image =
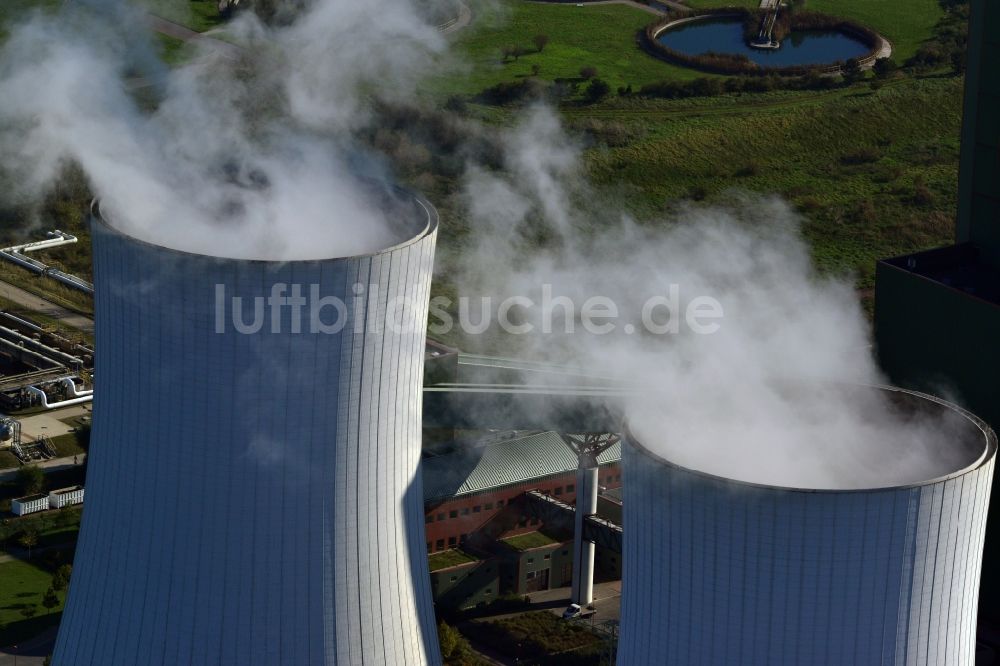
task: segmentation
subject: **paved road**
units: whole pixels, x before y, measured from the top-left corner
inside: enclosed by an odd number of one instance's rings
[[[71,456],[43,461],[44,462],[34,463],[46,473],[65,470],[84,463],[86,459],[86,454],[80,454],[77,456]],[[0,470],[0,482],[12,481],[15,477],[19,468],[16,467]]]
[[[47,655],[51,653],[54,646],[57,631],[57,627],[52,627],[41,634],[22,643],[16,647],[0,648],[0,666],[42,666]]]
[[[194,41],[204,44],[230,57],[238,57],[242,49],[238,46],[195,31],[185,26],[151,14],[147,16],[149,25],[153,31],[187,42]]]
[[[0,281],[0,297],[15,303],[28,309],[36,311],[71,327],[90,333],[94,333],[94,324],[93,320],[64,308],[13,285]]]

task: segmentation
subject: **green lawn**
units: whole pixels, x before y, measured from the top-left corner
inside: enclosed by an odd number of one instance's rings
[[[204,32],[218,26],[221,22],[216,1],[211,0],[137,0],[138,4],[147,7],[150,13],[180,24],[198,32]]]
[[[806,7],[811,10],[853,19],[874,29],[892,42],[894,47],[893,59],[900,63],[914,55],[921,42],[931,37],[934,26],[944,14],[938,0],[807,0]]]
[[[56,7],[60,4],[59,0],[2,0],[0,3],[0,41],[6,38],[8,29],[11,24],[28,16],[37,9],[42,8],[44,9]]]
[[[635,89],[647,83],[668,79],[689,79],[705,76],[699,72],[674,66],[652,58],[641,50],[635,40],[636,32],[656,19],[655,15],[635,8],[619,5],[593,5],[578,7],[573,4],[537,4],[515,0],[496,5],[493,10],[477,7],[476,23],[456,35],[450,59],[461,64],[461,69],[436,78],[431,85],[436,92],[473,94],[498,83],[519,80],[532,74],[532,65],[539,65],[539,77],[546,80],[578,78],[581,67],[596,67],[599,77],[609,83],[613,89],[631,84]],[[513,46],[532,52],[501,64],[501,49]],[[549,42],[541,53],[535,51],[533,39],[538,34],[548,35]]]
[[[160,48],[160,56],[164,62],[170,65],[178,64],[184,61],[186,55],[185,42],[182,40],[158,33],[155,36]]]
[[[451,549],[430,555],[429,558],[430,571],[435,571],[471,562],[477,561],[477,558],[459,549]]]
[[[76,432],[57,436],[52,438],[52,442],[58,454],[58,457],[67,457],[82,454],[86,452],[82,445]]]
[[[510,537],[501,540],[505,543],[516,550],[527,550],[559,543],[560,542],[538,531]]]
[[[0,451],[0,469],[4,469],[18,467],[20,464],[19,460],[8,450]]]
[[[37,567],[32,563],[17,560],[9,562],[0,563],[0,629],[0,646],[8,646],[29,637],[36,635],[50,625],[58,622],[63,603],[53,609],[51,615],[41,604],[42,597],[51,583],[51,573]],[[34,607],[37,612],[36,616],[29,619],[20,613],[26,607]],[[60,601],[64,602],[65,592],[58,593]]]

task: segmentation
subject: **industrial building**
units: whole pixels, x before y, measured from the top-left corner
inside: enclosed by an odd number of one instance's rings
[[[576,479],[578,459],[559,434],[552,431],[532,434],[500,433],[488,442],[428,458],[423,462],[426,548],[431,557],[431,582],[435,603],[441,608],[465,608],[487,603],[505,594],[522,594],[571,585],[573,567],[573,525],[564,520],[548,520],[531,506],[529,492],[542,493],[572,505],[577,499]],[[620,444],[614,444],[598,456],[598,475],[601,493],[613,493],[621,488]],[[607,579],[621,578],[620,552],[599,552],[600,572]]]
[[[572,448],[571,441],[621,431],[620,386],[530,362],[461,355],[443,347],[426,353],[423,336],[437,220],[426,202],[393,203],[408,223],[399,244],[369,256],[288,262],[240,260],[178,252],[125,236],[97,209],[93,226],[99,365],[86,512],[54,664],[439,664],[432,601],[461,608],[502,594],[573,584],[573,598],[587,598],[585,549],[593,555],[602,528],[625,545],[621,664],[917,663],[972,664],[982,544],[996,448],[995,435],[977,418],[928,396],[898,391],[916,406],[962,416],[967,431],[948,443],[967,451],[968,462],[914,485],[854,490],[762,486],[714,476],[661,459],[635,437],[596,452]],[[999,158],[1000,104],[1000,8],[979,0],[973,13],[957,246],[885,261],[878,268],[876,320],[880,358],[897,382],[927,387],[944,378],[995,426],[1000,419],[990,382],[1000,365],[994,343],[1000,330]],[[218,333],[216,288],[249,301],[269,298],[278,284],[316,284],[347,303],[349,324],[335,335],[292,335],[291,311],[279,311],[277,331]],[[475,453],[428,457],[420,475],[421,389],[425,356],[434,433],[463,428],[526,428],[543,432],[488,445]],[[499,553],[486,547],[537,532],[546,512],[574,516],[576,536]],[[407,319],[422,324],[403,334],[388,331],[387,306],[398,295],[413,296]],[[428,573],[428,558],[467,547],[469,559]],[[597,522],[591,503],[620,511],[625,530]],[[367,298],[353,298],[356,283],[376,285]]]
[[[1000,3],[983,0],[971,1],[963,120],[956,239],[952,246],[879,261],[876,271],[875,332],[879,361],[894,384],[935,393],[946,391],[995,428],[1000,428],[1000,403],[996,396],[995,378],[1000,374],[1000,224]],[[1000,623],[1000,568],[984,568],[982,611]],[[985,560],[989,562],[1000,559],[1000,503],[993,501]]]
[[[398,230],[398,243],[374,254],[344,258],[285,261],[241,260],[177,251],[129,237],[116,228],[114,215],[95,207],[92,221],[97,335],[96,395],[87,484],[87,504],[53,661],[56,666],[163,664],[302,665],[429,664],[440,663],[423,534],[423,494],[419,472],[424,331],[438,216],[426,202],[392,188],[378,188],[374,195]],[[219,290],[249,305],[243,323],[285,285],[304,285],[343,302],[344,325],[335,331],[310,332],[310,319],[296,320],[294,308],[272,304],[268,325],[246,333],[218,315]],[[406,296],[390,321],[389,304]],[[332,327],[333,307],[321,321]]]
[[[936,398],[895,389],[879,389],[911,413],[951,419],[950,440],[941,443],[958,454],[932,478],[918,484],[857,490],[781,487],[738,481],[682,467],[651,452],[649,443],[626,434],[624,502],[625,561],[618,664],[740,664],[744,666],[783,664],[939,664],[943,666],[972,666],[975,662],[977,600],[986,514],[997,446],[996,436],[981,420]]]
[[[91,400],[90,392],[76,387],[82,376],[93,368],[94,351],[86,345],[73,341],[21,316],[6,312],[0,312],[0,409],[17,410],[39,405],[47,409]]]

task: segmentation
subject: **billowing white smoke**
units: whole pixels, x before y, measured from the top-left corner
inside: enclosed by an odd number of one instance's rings
[[[444,44],[434,28],[421,19],[408,0],[316,1],[294,24],[279,28],[264,27],[247,12],[228,28],[245,49],[207,47],[188,65],[169,71],[154,61],[145,14],[121,0],[68,1],[56,15],[39,15],[16,28],[0,52],[0,145],[29,195],[51,182],[70,159],[81,164],[115,227],[150,242],[188,251],[239,258],[298,259],[343,256],[373,251],[400,240],[365,187],[359,186],[357,173],[367,170],[346,136],[364,117],[367,86],[377,86],[381,93],[409,94],[420,70]],[[145,110],[126,87],[138,69],[163,97],[154,111]]]
[[[872,357],[867,324],[850,283],[817,275],[799,231],[796,213],[780,199],[735,197],[729,207],[683,207],[653,226],[640,226],[605,209],[582,182],[577,154],[551,112],[536,108],[512,133],[507,174],[468,173],[465,198],[483,233],[477,252],[467,253],[463,281],[486,275],[476,287],[494,296],[524,295],[535,303],[535,308],[517,308],[533,333],[508,337],[507,353],[570,360],[599,376],[616,377],[644,388],[630,403],[628,418],[636,438],[659,455],[678,464],[732,478],[788,486],[837,488],[873,487],[928,480],[970,462],[945,424],[903,413],[879,395],[840,383],[884,383]],[[568,334],[561,305],[548,317],[542,306],[545,289],[554,297],[569,296],[579,315],[586,298],[606,295],[618,308],[613,332],[589,334],[577,320]],[[724,316],[687,319],[688,307],[700,297],[716,298]],[[665,297],[646,319],[662,333],[649,334],[641,310],[654,297]],[[541,233],[550,239],[550,251],[532,251],[530,241]],[[674,330],[666,319],[672,308]]]

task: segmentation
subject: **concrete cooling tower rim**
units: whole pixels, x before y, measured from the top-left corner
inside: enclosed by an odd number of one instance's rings
[[[306,264],[334,260],[345,260],[382,255],[413,245],[436,231],[439,223],[439,216],[434,206],[421,196],[404,188],[391,186],[388,188],[402,200],[408,200],[415,204],[412,226],[416,232],[405,240],[370,253],[299,259],[284,259],[244,258],[187,251],[156,243],[133,235],[122,230],[109,219],[111,215],[105,215],[101,208],[100,200],[95,198],[90,207],[92,220],[119,235],[128,239],[132,242],[154,248],[161,251],[183,256],[208,258],[223,261],[230,261],[276,265],[289,264]]]
[[[877,385],[857,385],[858,390],[869,389],[895,393],[921,401],[929,408],[933,405],[962,419],[962,434],[968,442],[967,447],[971,450],[973,441],[982,438],[982,448],[970,463],[961,468],[942,475],[919,482],[884,486],[852,488],[806,488],[753,482],[710,473],[678,464],[652,452],[634,436],[627,421],[622,425],[627,443],[639,453],[667,467],[683,471],[684,473],[716,480],[733,486],[805,493],[865,493],[913,488],[931,485],[964,475],[988,463],[995,457],[998,443],[996,434],[985,422],[973,414],[947,401],[928,394],[896,387]]]

